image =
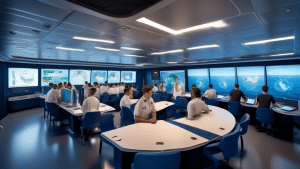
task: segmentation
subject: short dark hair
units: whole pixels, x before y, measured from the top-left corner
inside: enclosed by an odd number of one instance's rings
[[[201,97],[201,90],[198,88],[193,88],[192,91],[194,93],[197,98]]]
[[[150,85],[145,85],[146,86],[143,86],[142,91],[143,95],[145,93],[147,93],[153,89],[154,88]]]
[[[208,85],[209,88],[213,88],[213,85],[211,84]]]
[[[126,84],[124,83],[126,82],[121,82],[122,85]]]
[[[125,88],[127,88],[131,89],[132,87],[130,85],[126,85]]]
[[[192,87],[196,87],[196,84],[193,84],[191,87],[194,88]]]
[[[239,88],[239,84],[236,83],[235,86],[235,88]]]
[[[72,86],[72,84],[70,83],[68,83],[68,86]]]
[[[56,89],[57,89],[57,85],[55,84],[53,84],[53,88]]]
[[[130,91],[131,88],[125,88],[124,91],[125,94]]]
[[[49,83],[49,87],[53,87],[53,83]]]
[[[263,85],[262,88],[263,92],[268,92],[268,88],[269,89],[267,85]]]
[[[97,89],[95,88],[90,88],[90,95],[94,95],[96,93]]]
[[[64,84],[67,84],[67,82],[64,82]]]

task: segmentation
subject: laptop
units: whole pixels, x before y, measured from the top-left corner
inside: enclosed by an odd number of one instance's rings
[[[218,94],[217,99],[222,99],[226,96],[220,95],[219,95]]]
[[[255,99],[248,99],[246,103],[246,104],[253,105],[255,104]]]
[[[288,106],[284,106],[279,108],[282,110],[287,111],[293,111],[297,109],[298,108]]]

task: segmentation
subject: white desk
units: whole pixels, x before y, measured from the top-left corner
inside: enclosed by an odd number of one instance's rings
[[[83,114],[82,110],[79,108],[78,110],[78,107],[68,107],[68,106],[63,104],[59,104],[58,106],[63,109],[70,113],[71,114],[75,116],[82,116]],[[98,111],[102,112],[100,113],[102,114],[108,112],[113,111],[116,109],[112,107],[102,103],[100,103],[100,106]]]
[[[130,99],[131,103],[132,104],[133,104],[137,103],[139,99]]]
[[[160,111],[164,109],[173,105],[175,104],[173,102],[165,101],[162,101],[154,103],[156,110],[156,111]]]

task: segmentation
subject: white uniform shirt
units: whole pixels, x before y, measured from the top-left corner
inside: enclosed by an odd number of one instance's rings
[[[153,112],[156,112],[155,106],[152,97],[150,99],[146,99],[143,95],[137,103],[134,110],[134,115],[139,116],[139,117],[144,119],[148,119],[149,114]]]
[[[187,107],[188,119],[194,119],[192,118],[196,115],[199,115],[204,112],[209,112],[209,107],[205,104],[204,100],[203,102],[200,98],[195,98],[193,99],[189,102]]]
[[[100,103],[100,102],[96,97],[92,96],[91,96],[87,98],[86,98],[83,103],[81,109],[83,113],[83,118],[84,118],[86,113],[88,112],[92,112],[99,111]]]
[[[166,91],[166,84],[160,84],[159,89],[161,91]]]
[[[158,88],[155,86],[153,86],[152,92],[158,92]]]
[[[101,94],[101,90],[98,88],[96,88],[97,90],[95,94],[94,95],[95,97],[99,99]]]
[[[120,106],[122,109],[123,106],[126,107],[130,108],[131,102],[129,96],[125,94],[122,98],[120,102]]]
[[[124,93],[125,86],[119,86],[119,93]]]
[[[212,89],[208,89],[210,90],[206,90],[206,91],[203,95],[204,98],[205,96],[209,99],[216,99],[217,97],[216,90]]]
[[[101,85],[100,90],[101,95],[104,93],[108,93],[109,89],[109,86],[102,86]]]
[[[177,96],[182,96],[183,90],[182,91],[182,87],[183,89],[182,84],[178,84],[177,87],[177,92],[175,89],[175,83],[174,85],[173,89],[174,88],[173,90],[174,94],[173,92],[173,97],[175,100]]]
[[[110,88],[108,92],[110,95],[115,94],[119,95],[119,87],[113,87],[115,88]]]
[[[89,89],[88,85],[85,84],[85,85],[81,87],[84,89],[84,97],[86,97],[87,98],[89,93]]]
[[[61,96],[60,92],[58,91],[60,90],[55,89],[51,89],[47,94],[45,101],[45,102],[58,104],[58,101],[57,101]]]

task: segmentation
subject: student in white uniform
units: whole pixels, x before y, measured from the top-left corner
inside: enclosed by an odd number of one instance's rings
[[[185,93],[184,86],[182,82],[178,83],[179,78],[177,77],[178,78],[174,79],[175,85],[174,83],[173,92],[173,98],[175,101],[177,96],[182,96],[183,93]]]
[[[63,84],[61,83],[58,84],[58,89],[60,93],[61,94],[62,94]]]
[[[99,99],[94,96],[95,92],[96,92],[96,88],[91,88],[89,93],[89,97],[85,99],[82,105],[81,109],[83,113],[83,115],[82,119],[84,119],[86,113],[88,112],[92,112],[99,111],[100,103]]]
[[[191,96],[192,100],[188,103],[187,109],[188,119],[193,119],[195,115],[196,116],[202,114],[204,112],[209,113],[209,108],[205,103],[205,102],[200,99],[201,93],[200,89],[198,88],[193,88],[191,91]]]
[[[212,86],[214,85],[210,84],[207,86],[211,89],[207,90],[206,91],[202,96],[203,97],[207,97],[209,99],[216,99],[218,95],[217,96],[216,90],[212,89],[214,87]]]
[[[124,93],[125,85],[125,83],[123,81],[119,87],[119,93]]]
[[[49,91],[46,97],[45,102],[50,103],[52,103],[59,104],[61,100],[61,95],[58,89],[57,90],[57,86],[55,83],[53,86],[53,89]]]
[[[52,88],[48,91],[47,96],[50,92],[51,90],[52,92],[53,88],[53,83],[49,83],[49,87]]]
[[[164,82],[162,81],[159,87],[159,90],[165,92],[166,90],[166,84],[162,83]]]
[[[130,90],[129,97],[131,99],[133,99],[133,87],[132,87],[128,85],[127,86],[126,84],[125,89],[128,88]]]
[[[101,95],[104,93],[108,93],[109,89],[108,83],[106,80],[104,86],[102,86],[100,87],[100,91]]]
[[[67,82],[64,82],[63,87],[65,89],[69,88],[68,87],[68,86]]]
[[[120,102],[120,106],[122,109],[123,106],[126,107],[130,108],[131,103],[130,98],[131,88],[125,88],[124,91],[125,94],[122,98]]]
[[[151,96],[152,96],[152,86],[148,85],[144,85],[142,91],[143,95],[137,103],[134,110],[134,114],[135,122],[138,123],[150,123],[154,124],[157,122],[156,115],[156,111],[155,107],[154,102]],[[148,117],[151,112],[152,118],[150,119],[148,119]]]
[[[84,98],[87,98],[89,93],[89,92],[88,88],[89,90],[88,83],[86,80],[85,83],[82,87],[84,91]]]
[[[112,85],[113,86],[109,89],[108,93],[109,95],[116,94],[117,94],[118,97],[119,93],[119,86],[118,88],[117,84],[116,84]]]
[[[157,89],[156,83],[157,82],[153,81],[153,88],[152,92],[158,92],[158,87]]]
[[[95,97],[99,99],[101,94],[100,87],[98,83],[96,82],[94,82],[94,86],[98,86],[93,88],[96,88],[97,91],[96,92],[94,95]]]

